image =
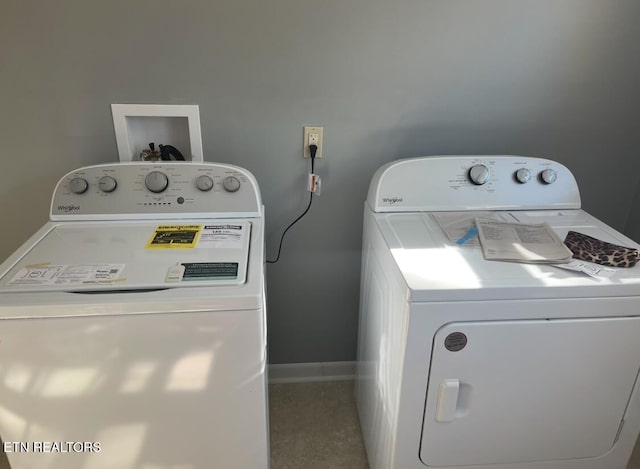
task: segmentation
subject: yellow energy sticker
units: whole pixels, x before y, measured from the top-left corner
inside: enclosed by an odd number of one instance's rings
[[[168,225],[166,226],[158,226],[155,230],[154,234],[148,242],[146,248],[149,249],[190,249],[195,247],[197,243],[199,235],[202,229],[202,225]]]

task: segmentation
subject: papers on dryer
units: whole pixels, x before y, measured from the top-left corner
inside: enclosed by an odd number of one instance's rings
[[[485,259],[494,260],[531,263],[566,263],[571,259],[572,253],[547,223],[533,224],[510,223],[502,222],[490,219],[476,218],[475,223],[478,230],[478,235]]]
[[[469,211],[467,212],[433,212],[431,215],[441,228],[451,242],[461,246],[479,246],[479,242],[475,228],[475,218],[492,219],[499,221],[504,221],[498,213],[489,211]]]

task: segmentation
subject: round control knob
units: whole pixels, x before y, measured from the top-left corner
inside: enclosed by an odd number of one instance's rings
[[[227,176],[223,181],[223,186],[226,191],[231,192],[235,192],[239,189],[241,184],[240,182],[236,177],[232,176]]]
[[[551,184],[556,181],[557,177],[557,172],[552,169],[546,169],[541,172],[540,176],[542,181],[546,184]]]
[[[117,182],[113,177],[109,176],[104,176],[99,180],[98,184],[101,191],[108,193],[112,192],[116,189],[117,185]]]
[[[520,168],[522,169],[517,170],[515,174],[516,181],[522,184],[527,183],[531,178],[531,172],[530,170],[525,168]]]
[[[72,193],[77,194],[81,194],[87,191],[89,185],[86,179],[80,177],[76,177],[71,179],[69,183],[69,188]]]
[[[490,174],[488,169],[485,165],[479,164],[471,167],[469,171],[469,178],[473,184],[482,185],[486,183],[489,179]]]
[[[208,191],[212,189],[214,184],[213,180],[209,176],[205,175],[200,175],[196,180],[196,187],[201,191]]]
[[[159,171],[152,171],[146,176],[145,180],[145,184],[148,190],[155,193],[159,193],[164,191],[168,186],[168,177],[163,173]]]

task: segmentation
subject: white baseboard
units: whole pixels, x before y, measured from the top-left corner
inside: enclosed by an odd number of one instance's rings
[[[352,380],[355,378],[356,368],[356,361],[342,361],[340,362],[321,362],[303,363],[281,364],[273,364],[268,366],[268,375],[269,383],[290,383],[322,381],[329,381]]]

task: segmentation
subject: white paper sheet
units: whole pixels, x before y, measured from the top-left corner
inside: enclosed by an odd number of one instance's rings
[[[477,218],[476,223],[480,241],[485,259],[507,261],[533,263],[564,263],[569,261],[573,254],[564,244],[553,230],[547,223],[535,224],[505,223],[493,220]]]

